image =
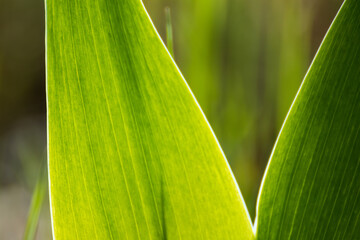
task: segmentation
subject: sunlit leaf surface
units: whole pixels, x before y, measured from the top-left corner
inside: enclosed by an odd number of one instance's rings
[[[295,100],[275,146],[262,188],[258,205],[257,239],[314,239],[318,240],[337,239],[360,239],[360,133],[360,2],[356,0],[347,0],[342,7],[323,42]]]
[[[47,76],[49,163],[51,195],[51,209],[55,239],[251,239],[253,235],[250,222],[243,200],[219,145],[187,85],[153,27],[140,0],[46,0],[47,39]]]

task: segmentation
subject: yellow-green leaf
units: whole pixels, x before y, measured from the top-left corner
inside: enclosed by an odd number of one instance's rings
[[[48,133],[51,210],[54,238],[59,239],[249,239],[253,237],[252,228],[244,202],[221,149],[210,127],[190,90],[156,32],[140,0],[46,0]]]

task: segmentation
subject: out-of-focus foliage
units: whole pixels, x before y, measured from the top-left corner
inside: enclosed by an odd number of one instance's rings
[[[46,170],[47,168],[45,163],[45,159],[44,157],[44,162],[40,172],[38,175],[38,179],[33,193],[32,195],[31,204],[29,209],[29,213],[27,218],[27,222],[24,234],[24,240],[30,240],[35,239],[37,229],[40,215],[44,200],[45,196],[47,192],[47,177]]]
[[[239,184],[252,217],[255,215],[255,201],[263,172],[280,127],[310,63],[323,37],[342,1],[274,0],[258,0],[248,1],[228,0],[222,1],[214,0],[184,1],[163,0],[155,1],[146,0],[145,3],[161,36],[165,36],[165,18],[163,12],[164,6],[170,6],[172,11],[175,59],[204,111],[229,161]]]
[[[175,59],[197,97],[217,135],[241,188],[252,217],[254,217],[255,202],[259,185],[265,166],[277,133],[303,76],[342,0],[251,0],[200,0],[196,1],[160,0],[143,0],[161,36],[166,40],[164,8],[168,5],[171,9],[174,40]],[[0,0],[0,213],[0,239],[21,238],[24,231],[32,193],[45,146],[45,112],[44,15],[43,0]],[[39,239],[49,239],[50,229],[48,212],[41,214],[38,232]],[[286,69],[279,66],[286,65]]]

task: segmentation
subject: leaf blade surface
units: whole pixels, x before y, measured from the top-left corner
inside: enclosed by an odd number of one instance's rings
[[[257,210],[256,239],[356,239],[360,237],[360,229],[358,220],[360,212],[360,203],[359,194],[360,184],[358,180],[360,176],[360,139],[358,135],[360,128],[360,80],[360,5],[358,1],[346,0],[343,5],[326,36],[307,74],[287,117],[274,148],[259,194]]]
[[[47,79],[49,164],[51,207],[53,230],[55,239],[125,239],[156,239],[160,238],[179,239],[252,239],[251,223],[242,198],[222,151],[200,108],[176,66],[170,57],[149,19],[140,1],[112,1],[46,0],[47,24]]]

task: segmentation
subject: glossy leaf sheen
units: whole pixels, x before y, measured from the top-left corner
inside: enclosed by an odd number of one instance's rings
[[[253,235],[245,205],[221,149],[196,101],[160,39],[139,0],[46,0],[48,129],[50,185],[53,230],[55,239],[251,239]]]
[[[314,239],[318,240],[339,239],[360,239],[360,135],[360,6],[360,2],[356,0],[347,0],[343,5],[325,38],[295,100],[275,146],[260,194],[258,209],[257,239]]]

